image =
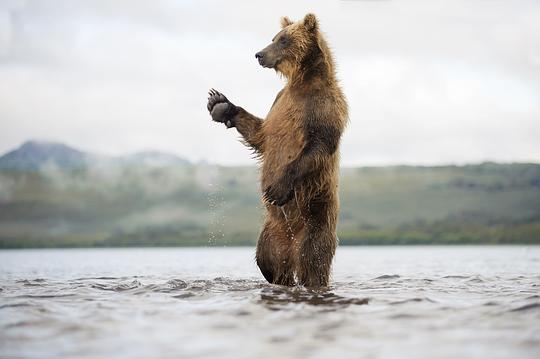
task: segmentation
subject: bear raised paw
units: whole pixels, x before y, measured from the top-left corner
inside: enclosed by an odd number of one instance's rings
[[[242,136],[243,142],[255,151],[261,162],[261,185],[262,199],[266,209],[265,222],[257,243],[256,262],[264,277],[271,283],[291,286],[297,284],[309,287],[328,286],[332,262],[337,245],[336,228],[339,208],[338,191],[339,145],[341,136],[348,120],[347,104],[336,78],[332,55],[319,29],[319,24],[314,14],[307,14],[302,21],[294,22],[285,17],[281,19],[281,29],[274,37],[271,44],[254,55],[262,67],[275,69],[287,79],[286,85],[278,94],[269,112],[264,120],[231,103],[224,95],[214,89],[210,90],[207,108],[213,121],[225,124],[227,128],[235,127]]]
[[[217,91],[213,89],[209,90],[209,95],[207,107],[212,117],[213,121],[223,123],[229,128],[234,127],[234,117],[237,113],[237,109],[224,95]]]

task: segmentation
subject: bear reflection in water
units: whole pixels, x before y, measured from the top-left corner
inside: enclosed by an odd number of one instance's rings
[[[297,287],[271,286],[273,287],[269,287],[263,288],[261,292],[261,303],[265,304],[269,309],[278,310],[282,309],[284,305],[291,303],[303,303],[311,305],[324,306],[331,310],[341,308],[350,305],[364,305],[369,303],[369,298],[365,298],[343,297],[326,290],[320,290]]]

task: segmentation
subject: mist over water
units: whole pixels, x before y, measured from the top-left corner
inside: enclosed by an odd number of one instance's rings
[[[270,285],[263,280],[254,262],[254,248],[202,248],[45,250],[0,251],[0,356],[8,358],[110,357],[124,358],[223,357],[228,358],[281,357],[457,358],[524,358],[537,356],[540,352],[540,247],[513,247],[470,246],[464,247],[339,247],[335,262],[332,285],[326,292]]]

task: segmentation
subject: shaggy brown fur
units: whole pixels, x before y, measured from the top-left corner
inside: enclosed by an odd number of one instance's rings
[[[292,285],[296,283],[310,287],[328,286],[331,266],[337,243],[336,228],[339,205],[338,192],[339,142],[348,118],[346,101],[336,79],[332,55],[319,29],[318,21],[313,14],[309,14],[301,21],[294,23],[287,18],[281,20],[282,29],[274,38],[271,44],[255,55],[262,66],[275,69],[287,79],[287,84],[278,94],[273,105],[264,121],[250,114],[242,108],[234,105],[221,93],[211,89],[208,107],[214,121],[225,123],[228,128],[236,127],[246,143],[256,151],[262,163],[261,184],[266,211],[266,220],[257,245],[256,260],[261,272],[269,282],[284,285]]]

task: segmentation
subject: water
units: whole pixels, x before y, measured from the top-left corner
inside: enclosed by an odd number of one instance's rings
[[[328,292],[315,292],[300,288],[287,288],[266,284],[253,261],[254,250],[249,248],[44,250],[0,251],[0,358],[7,358],[272,358],[276,357],[349,358],[540,358],[540,247],[479,247],[381,247],[339,248],[335,262],[332,286]]]

